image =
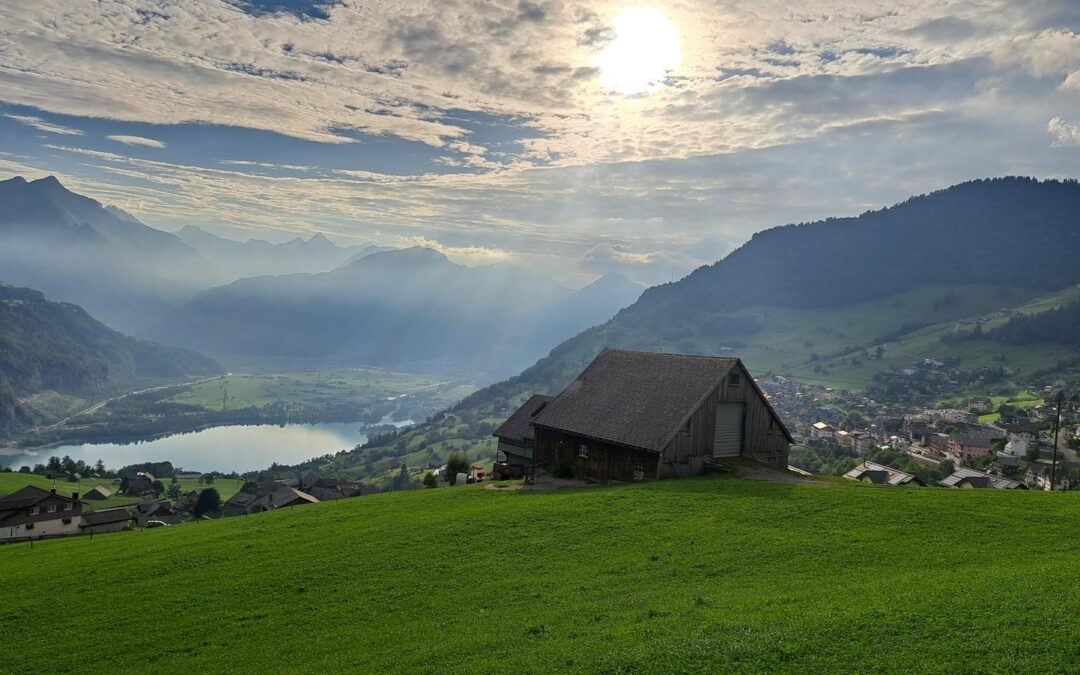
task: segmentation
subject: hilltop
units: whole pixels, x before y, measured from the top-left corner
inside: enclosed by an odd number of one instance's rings
[[[31,622],[36,626],[6,658],[5,667],[15,672],[95,670],[123,665],[163,672],[227,670],[590,672],[665,671],[1055,671],[1080,660],[1080,571],[1076,566],[1080,502],[1075,494],[894,488],[834,483],[778,484],[708,477],[551,492],[498,492],[474,486],[378,495],[250,516],[137,532],[0,547],[0,576],[6,583],[0,630],[11,636]],[[70,576],[74,560],[83,571],[78,592],[64,595],[64,615],[94,618],[82,624],[34,619],[56,612],[56,580]]]

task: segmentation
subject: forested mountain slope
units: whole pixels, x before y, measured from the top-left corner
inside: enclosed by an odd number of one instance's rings
[[[219,373],[222,369],[214,361],[195,352],[134,339],[112,330],[75,305],[48,301],[39,291],[0,284],[0,430],[30,422],[30,412],[20,405],[18,398],[49,391],[78,396],[94,396],[124,388]]]

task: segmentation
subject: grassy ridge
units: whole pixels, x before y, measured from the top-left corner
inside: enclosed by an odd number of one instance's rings
[[[532,671],[811,670],[1063,670],[1080,661],[1080,569],[1076,567],[1080,503],[1074,494],[886,488],[840,484],[783,485],[707,478],[545,493],[498,493],[470,487],[390,494],[180,527],[0,548],[0,578],[6,579],[0,632],[23,636],[3,664],[13,672],[86,670],[119,667],[168,672],[200,668],[221,671]],[[92,629],[42,619],[59,606],[67,616],[93,616]],[[70,576],[74,564],[81,570],[78,592],[62,592],[54,580]]]

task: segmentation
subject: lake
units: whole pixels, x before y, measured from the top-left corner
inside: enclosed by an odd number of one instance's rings
[[[92,464],[100,458],[110,470],[115,470],[126,465],[147,461],[171,461],[175,467],[195,471],[243,472],[268,468],[273,463],[294,464],[316,457],[353,447],[367,440],[364,423],[306,424],[215,427],[195,432],[172,435],[149,441],[124,444],[114,443],[67,445],[39,451],[0,456],[0,466],[17,467],[47,462],[50,456],[66,456]],[[404,427],[412,421],[396,423]]]

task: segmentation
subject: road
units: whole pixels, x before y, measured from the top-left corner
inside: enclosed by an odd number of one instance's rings
[[[89,407],[79,411],[55,423],[43,428],[44,430],[49,430],[58,428],[68,423],[75,418],[93,413],[110,403],[116,401],[121,400],[128,397],[161,390],[185,386],[190,386],[221,379],[226,376],[215,376],[208,378],[204,378],[187,382],[155,386],[110,397],[94,404]],[[35,430],[41,430],[41,427]]]

